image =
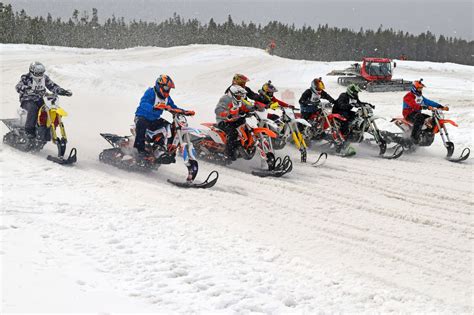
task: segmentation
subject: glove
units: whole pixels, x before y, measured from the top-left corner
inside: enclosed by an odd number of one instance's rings
[[[57,91],[58,96],[59,95],[66,96],[70,97],[68,96],[72,96],[72,92],[70,90],[66,90],[62,88],[59,88]]]
[[[293,105],[288,105],[288,109],[289,108],[293,110],[295,109],[295,106]]]
[[[449,107],[448,106],[444,106],[443,105],[442,110],[447,111],[449,111]]]
[[[195,111],[189,110],[185,110],[184,113],[184,115],[189,116],[193,116],[195,115]]]
[[[279,106],[278,102],[273,102],[272,104],[271,102],[270,108],[274,110],[278,109],[279,107]]]
[[[163,103],[160,103],[153,106],[154,110],[165,110],[169,109],[169,105],[168,107],[167,105]]]
[[[233,108],[229,110],[229,116],[234,116],[238,114],[239,113],[239,109],[237,108]]]

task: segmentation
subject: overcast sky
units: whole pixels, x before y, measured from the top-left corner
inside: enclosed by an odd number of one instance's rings
[[[437,35],[441,34],[469,40],[473,40],[473,4],[474,0],[311,0],[173,0],[3,0],[4,3],[11,3],[15,10],[25,9],[29,15],[41,15],[45,16],[49,11],[54,17],[69,18],[74,8],[90,11],[94,7],[98,9],[100,18],[103,19],[112,15],[129,19],[156,21],[160,21],[172,16],[175,11],[185,18],[196,18],[201,21],[207,23],[212,16],[217,22],[224,22],[230,14],[235,22],[248,21],[265,24],[269,21],[276,20],[298,26],[306,25],[315,26],[326,23],[331,26],[346,27],[357,30],[361,27],[365,29],[377,29],[380,25],[417,34],[428,30]]]

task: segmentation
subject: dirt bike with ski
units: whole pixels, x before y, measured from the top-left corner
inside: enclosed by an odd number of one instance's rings
[[[379,157],[390,159],[397,159],[403,154],[404,150],[403,146],[399,144],[389,149],[392,153],[390,155],[386,155],[387,149],[387,140],[382,136],[386,133],[380,130],[375,121],[381,117],[379,117],[374,115],[373,109],[376,107],[368,103],[360,103],[355,106],[357,110],[355,117],[350,123],[349,128],[349,133],[346,137],[346,141],[351,142],[361,142],[365,140],[368,142],[375,142],[379,148]],[[368,133],[374,138],[370,139],[365,139],[365,134]]]
[[[309,145],[313,141],[326,141],[326,144],[335,149],[337,155],[346,156],[351,156],[355,154],[355,151],[353,147],[349,145],[341,131],[340,125],[347,120],[344,116],[335,113],[331,113],[331,103],[321,103],[321,105],[316,112],[311,115],[308,120],[309,126],[300,125],[299,127],[302,131],[303,137]]]
[[[453,120],[445,119],[444,112],[441,108],[428,107],[432,114],[432,115],[424,121],[419,137],[418,143],[415,143],[411,137],[413,127],[413,123],[402,117],[393,118],[392,121],[401,131],[401,133],[384,132],[384,136],[388,141],[397,143],[409,151],[414,151],[417,146],[430,146],[434,141],[435,135],[439,133],[443,142],[443,144],[447,150],[446,159],[452,162],[461,162],[467,159],[470,154],[470,148],[465,148],[463,149],[460,156],[456,158],[453,157],[455,147],[453,142],[450,139],[446,125],[452,125],[456,127],[459,126]]]
[[[67,137],[64,125],[62,119],[67,116],[67,112],[60,106],[57,94],[51,94],[47,93],[44,98],[44,104],[39,108],[34,138],[28,137],[24,127],[24,118],[26,111],[22,109],[19,111],[20,119],[1,119],[4,124],[8,127],[9,131],[3,138],[4,143],[24,152],[37,152],[43,149],[47,142],[51,141],[57,146],[58,154],[57,156],[48,155],[46,159],[62,165],[71,165],[77,161],[77,152],[76,148],[72,148],[67,158],[65,157],[67,141]],[[59,126],[60,132],[59,136],[56,130]]]
[[[270,117],[277,117],[274,122],[276,123],[276,129],[273,124],[268,126],[277,133],[277,138],[272,138],[272,144],[274,149],[278,150],[284,148],[287,142],[291,139],[300,153],[300,160],[303,164],[307,162],[307,156],[308,146],[299,126],[306,128],[310,128],[311,124],[307,121],[299,116],[296,115],[294,107],[279,107],[277,102],[270,106]],[[310,164],[313,166],[318,166],[323,164],[327,158],[327,153],[323,152],[319,156],[315,161]]]
[[[139,156],[133,147],[135,130],[133,126],[131,136],[119,136],[114,134],[104,133],[100,135],[111,144],[112,148],[103,150],[99,156],[99,160],[104,163],[112,165],[119,168],[131,171],[146,172],[157,170],[161,165],[175,163],[177,154],[181,155],[188,170],[188,174],[185,182],[181,182],[168,179],[168,182],[179,187],[188,188],[208,188],[212,187],[216,184],[219,175],[217,171],[212,171],[204,181],[200,183],[194,182],[198,172],[198,163],[195,156],[195,152],[193,144],[190,136],[199,138],[203,136],[199,130],[188,126],[186,117],[194,115],[194,112],[180,110],[164,105],[158,109],[164,110],[162,118],[169,122],[169,125],[155,130],[147,130],[145,137],[145,149],[149,155],[145,158]]]
[[[241,158],[246,160],[250,160],[258,153],[263,164],[265,164],[267,169],[252,172],[253,175],[264,177],[269,176],[280,177],[292,170],[292,163],[290,158],[286,156],[282,159],[276,158],[272,148],[270,138],[274,138],[277,136],[275,132],[267,128],[259,126],[258,112],[252,111],[240,112],[241,117],[245,117],[245,122],[237,128],[238,136],[238,145],[236,149],[236,158]],[[212,162],[227,165],[231,163],[225,153],[227,141],[227,136],[225,132],[218,128],[217,124],[211,123],[203,123],[202,125],[210,128],[202,131],[208,135],[203,138],[195,138],[193,142],[199,158]]]

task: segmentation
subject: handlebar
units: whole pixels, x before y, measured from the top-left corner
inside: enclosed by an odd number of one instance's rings
[[[154,106],[154,110],[165,110],[169,112],[174,115],[193,116],[195,115],[195,112],[191,110],[185,110],[174,108],[168,105],[162,104],[158,104]]]

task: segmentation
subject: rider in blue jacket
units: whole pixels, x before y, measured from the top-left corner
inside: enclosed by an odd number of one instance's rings
[[[180,109],[175,104],[169,95],[171,89],[175,87],[174,83],[168,75],[161,75],[156,79],[155,86],[147,89],[141,99],[138,107],[135,113],[136,132],[134,146],[142,157],[148,156],[148,154],[145,150],[145,138],[146,130],[156,130],[160,128],[165,127],[169,124],[166,120],[160,118],[162,114],[163,110],[158,108],[162,105],[166,105],[176,109]]]

